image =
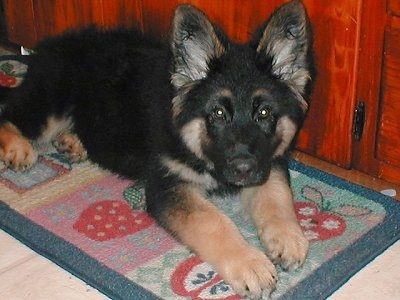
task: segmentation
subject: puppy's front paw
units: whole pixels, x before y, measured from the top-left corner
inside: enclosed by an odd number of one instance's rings
[[[275,267],[265,254],[258,250],[249,246],[248,246],[229,253],[225,253],[224,257],[217,263],[217,268],[219,273],[225,281],[227,283],[240,295],[254,297],[260,297],[265,290],[271,290],[275,288],[277,277],[277,273]]]
[[[306,258],[309,247],[309,242],[304,236],[300,227],[296,221],[287,222],[280,220],[275,222],[271,222],[260,231],[260,238],[270,257],[274,263],[279,264],[286,270],[293,270],[302,265]]]
[[[18,171],[23,171],[31,168],[33,164],[37,161],[38,156],[35,150],[34,150],[30,141],[23,136],[13,127],[7,125],[0,128],[0,160],[4,161],[5,164],[12,169]]]

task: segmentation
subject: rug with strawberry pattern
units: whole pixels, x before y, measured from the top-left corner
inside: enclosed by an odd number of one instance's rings
[[[29,172],[15,173],[0,164],[0,227],[22,241],[39,253],[47,257],[101,291],[112,299],[240,299],[213,269],[160,228],[145,211],[144,188],[136,183],[111,174],[88,161],[72,165],[60,155],[51,151],[41,157],[36,165]],[[310,253],[303,267],[293,272],[279,271],[279,282],[276,290],[270,295],[270,299],[323,299],[332,293],[355,273],[399,238],[400,204],[387,196],[350,183],[292,160],[290,172],[297,216],[305,235],[311,243]],[[257,247],[261,247],[255,229],[235,199],[214,198],[213,202],[233,219],[248,242]],[[0,85],[17,86],[27,68],[17,60],[0,61]]]

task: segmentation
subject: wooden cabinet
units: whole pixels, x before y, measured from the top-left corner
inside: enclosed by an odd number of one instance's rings
[[[298,149],[346,168],[352,167],[400,183],[400,118],[397,118],[397,109],[400,109],[399,69],[400,51],[400,0],[377,1],[373,0],[327,0],[323,1],[311,0],[303,0],[307,8],[313,25],[318,73],[309,113],[297,144]],[[3,0],[8,26],[8,37],[11,42],[31,47],[44,36],[55,34],[72,27],[79,27],[92,23],[108,27],[123,25],[136,27],[148,34],[166,39],[173,10],[178,3],[191,2],[206,12],[210,19],[220,25],[233,40],[240,42],[246,41],[257,26],[279,5],[287,1],[281,0],[254,0],[250,1],[232,0],[194,0],[188,1],[174,0],[20,0]],[[354,109],[361,100],[365,105],[365,124],[362,137],[358,142],[353,138]]]
[[[362,139],[353,143],[353,167],[379,177],[395,182],[400,182],[400,63],[400,0],[389,0],[387,1],[364,1],[362,9],[363,15],[361,26],[359,66],[357,76],[357,101],[364,101],[366,106],[365,129]]]

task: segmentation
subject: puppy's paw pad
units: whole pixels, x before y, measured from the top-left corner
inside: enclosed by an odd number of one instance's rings
[[[77,135],[72,133],[66,133],[57,137],[53,142],[53,144],[57,150],[59,152],[65,155],[70,161],[74,162],[78,162],[83,161],[87,159],[87,152]]]
[[[258,250],[247,246],[245,251],[238,251],[233,255],[226,255],[219,267],[219,272],[226,282],[231,285],[234,290],[240,295],[259,298],[265,290],[269,291],[275,288],[277,277],[277,273],[275,267],[269,259],[265,255],[265,254]]]
[[[296,222],[296,224],[286,223],[287,224],[277,225],[277,224],[269,226],[259,235],[270,257],[274,263],[279,264],[286,270],[293,270],[301,266],[306,259],[309,247],[309,241],[304,236],[300,228]]]

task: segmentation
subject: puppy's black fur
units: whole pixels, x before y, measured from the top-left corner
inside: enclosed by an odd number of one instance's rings
[[[105,167],[129,177],[140,178],[145,177],[145,168],[149,159],[151,142],[150,124],[159,125],[160,119],[170,117],[158,112],[163,110],[167,115],[173,90],[169,83],[169,67],[166,48],[162,46],[145,39],[140,33],[125,30],[109,31],[101,31],[94,27],[82,31],[70,33],[43,41],[36,49],[36,53],[29,62],[29,71],[22,85],[8,99],[9,104],[0,119],[9,121],[16,125],[26,137],[32,140],[38,139],[46,127],[49,116],[57,118],[72,117],[73,131],[78,134],[90,154],[92,160],[100,163]],[[150,108],[154,100],[157,110]]]
[[[104,167],[129,178],[146,180],[147,211],[163,226],[215,266],[225,279],[239,292],[249,290],[253,294],[273,285],[262,273],[267,273],[274,279],[274,270],[265,256],[260,256],[250,248],[246,250],[244,256],[254,252],[256,258],[234,260],[236,248],[244,249],[239,237],[219,237],[214,230],[202,232],[201,227],[218,227],[221,232],[237,232],[223,215],[207,202],[207,195],[221,190],[252,195],[256,200],[258,209],[277,200],[262,196],[265,190],[277,195],[282,190],[289,202],[285,203],[285,209],[292,213],[290,193],[288,195],[287,154],[306,113],[313,75],[312,38],[309,22],[303,6],[299,1],[293,1],[278,9],[255,34],[248,44],[240,45],[230,42],[222,31],[210,23],[203,13],[188,5],[178,7],[172,24],[170,44],[166,46],[150,40],[139,33],[128,30],[103,31],[93,27],[82,31],[69,33],[41,42],[29,62],[29,70],[21,86],[10,94],[0,118],[1,158],[17,169],[34,163],[35,156],[10,154],[9,147],[18,152],[21,144],[14,141],[22,137],[36,143],[52,141],[60,134],[71,133],[77,135],[87,151],[89,158]],[[280,254],[270,249],[276,246],[263,239],[270,256],[276,256],[285,267],[301,265],[307,252],[307,245],[291,213],[286,228],[278,227],[271,231],[272,236],[281,229],[288,231],[288,235],[277,238],[282,245]],[[256,209],[253,214],[256,225],[264,226],[263,218]],[[279,202],[275,202],[269,213],[273,216],[280,214]],[[227,250],[222,258],[218,251],[219,245]],[[201,237],[191,237],[199,230]],[[305,245],[299,249],[291,243]],[[257,276],[246,276],[253,271]]]

